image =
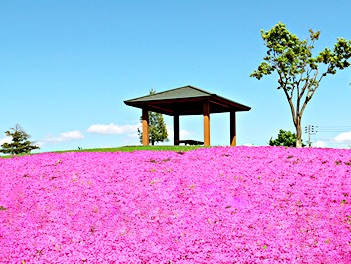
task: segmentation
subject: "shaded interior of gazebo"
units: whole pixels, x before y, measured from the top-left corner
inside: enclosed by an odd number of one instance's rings
[[[248,111],[252,108],[249,107],[200,89],[190,85],[162,92],[125,101],[124,104],[142,109],[143,137],[143,145],[149,145],[149,122],[148,111],[156,112],[175,117],[174,118],[174,145],[178,145],[182,142],[179,138],[179,116],[184,115],[204,115],[204,140],[203,144],[206,146],[210,146],[210,114],[228,112],[230,113],[230,146],[236,146],[236,112],[243,111]]]

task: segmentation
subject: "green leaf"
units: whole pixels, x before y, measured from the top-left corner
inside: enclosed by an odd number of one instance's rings
[[[169,141],[168,136],[168,134],[165,122],[162,113],[148,112],[149,118],[149,139],[152,145],[154,145],[154,143],[161,142],[167,142]],[[143,132],[138,128],[139,129],[137,129],[140,141],[142,143]],[[157,93],[153,89],[150,91],[150,95]],[[140,117],[140,121],[142,122],[142,117]]]

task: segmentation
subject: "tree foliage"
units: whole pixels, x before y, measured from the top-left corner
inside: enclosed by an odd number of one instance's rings
[[[149,139],[152,144],[153,145],[158,142],[167,142],[169,141],[168,136],[166,125],[164,121],[163,115],[161,113],[149,112],[151,111],[148,112],[149,118]],[[138,132],[140,140],[141,144],[142,143],[143,133],[138,127]],[[155,93],[157,92],[152,89],[150,91],[150,95]],[[142,117],[140,117],[140,121],[142,122]]]
[[[322,79],[329,74],[334,75],[337,70],[343,70],[351,65],[347,60],[351,57],[351,40],[348,41],[342,38],[337,38],[337,42],[332,50],[326,48],[315,57],[312,56],[312,51],[314,47],[314,42],[320,38],[320,31],[309,30],[310,34],[309,41],[305,40],[300,40],[296,35],[292,35],[281,22],[274,27],[268,31],[261,30],[262,39],[268,49],[267,54],[263,59],[264,60],[250,76],[259,80],[265,75],[269,75],[275,71],[278,73],[278,89],[283,89],[290,106],[294,124],[297,132],[297,146],[301,148],[301,118],[306,106],[313,96]],[[294,106],[292,99],[296,90],[296,105]],[[322,65],[326,65],[324,71],[319,67]]]
[[[296,135],[294,132],[292,135],[291,131],[285,131],[281,129],[279,132],[278,137],[278,138],[273,140],[271,136],[271,138],[269,142],[269,145],[272,146],[283,146],[292,147],[296,147]],[[302,141],[301,139],[302,147],[305,147],[305,144],[302,143]]]
[[[7,131],[5,132],[6,136],[10,136],[13,138],[12,139],[11,143],[5,143],[1,145],[0,152],[13,154],[28,153],[32,150],[35,149],[39,149],[39,146],[33,145],[36,142],[33,142],[29,141],[30,135],[25,132],[21,127],[21,126],[17,124],[16,123],[15,128],[10,128],[14,131],[13,132]]]

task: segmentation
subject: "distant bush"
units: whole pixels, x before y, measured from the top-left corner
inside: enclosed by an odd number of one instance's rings
[[[278,135],[278,138],[273,140],[271,136],[271,138],[269,142],[269,145],[272,146],[283,146],[292,147],[296,147],[296,135],[294,132],[292,135],[291,131],[285,131],[281,129]],[[301,147],[305,147],[306,146],[303,142]],[[302,139],[301,142],[303,141]]]
[[[21,126],[17,124],[16,123],[15,128],[10,128],[15,131],[13,132],[7,131],[5,132],[6,136],[11,136],[12,138],[12,142],[10,143],[5,143],[1,145],[0,152],[13,154],[28,153],[32,150],[35,149],[39,149],[39,146],[33,145],[32,144],[36,142],[31,142],[29,141],[30,135],[25,132],[21,127]]]

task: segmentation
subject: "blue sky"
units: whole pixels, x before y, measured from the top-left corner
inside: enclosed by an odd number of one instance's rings
[[[24,1],[12,0],[0,2],[0,93],[2,112],[0,118],[0,131],[5,131],[17,123],[42,147],[38,152],[84,148],[115,147],[140,144],[136,131],[141,113],[140,109],[127,106],[122,101],[146,95],[152,88],[158,92],[189,85],[211,92],[251,107],[250,112],[237,112],[237,144],[266,145],[271,137],[276,137],[280,129],[295,131],[288,102],[282,90],[277,90],[277,73],[259,80],[248,77],[262,61],[266,53],[260,33],[260,29],[269,30],[280,21],[294,34],[303,40],[309,36],[308,29],[321,30],[320,40],[315,44],[315,52],[320,52],[326,47],[333,48],[338,36],[351,40],[350,1],[215,1],[145,1],[67,0],[53,1]],[[319,131],[311,137],[316,146],[322,147],[345,148],[351,144],[351,85],[351,67],[324,79],[302,116],[302,127],[309,125],[319,126]],[[229,113],[211,115],[211,145],[229,145]],[[203,116],[180,117],[181,138],[203,140]],[[173,121],[171,117],[164,116],[171,134]],[[4,133],[0,132],[0,143],[8,141]],[[308,137],[304,132],[302,140],[307,141]]]

